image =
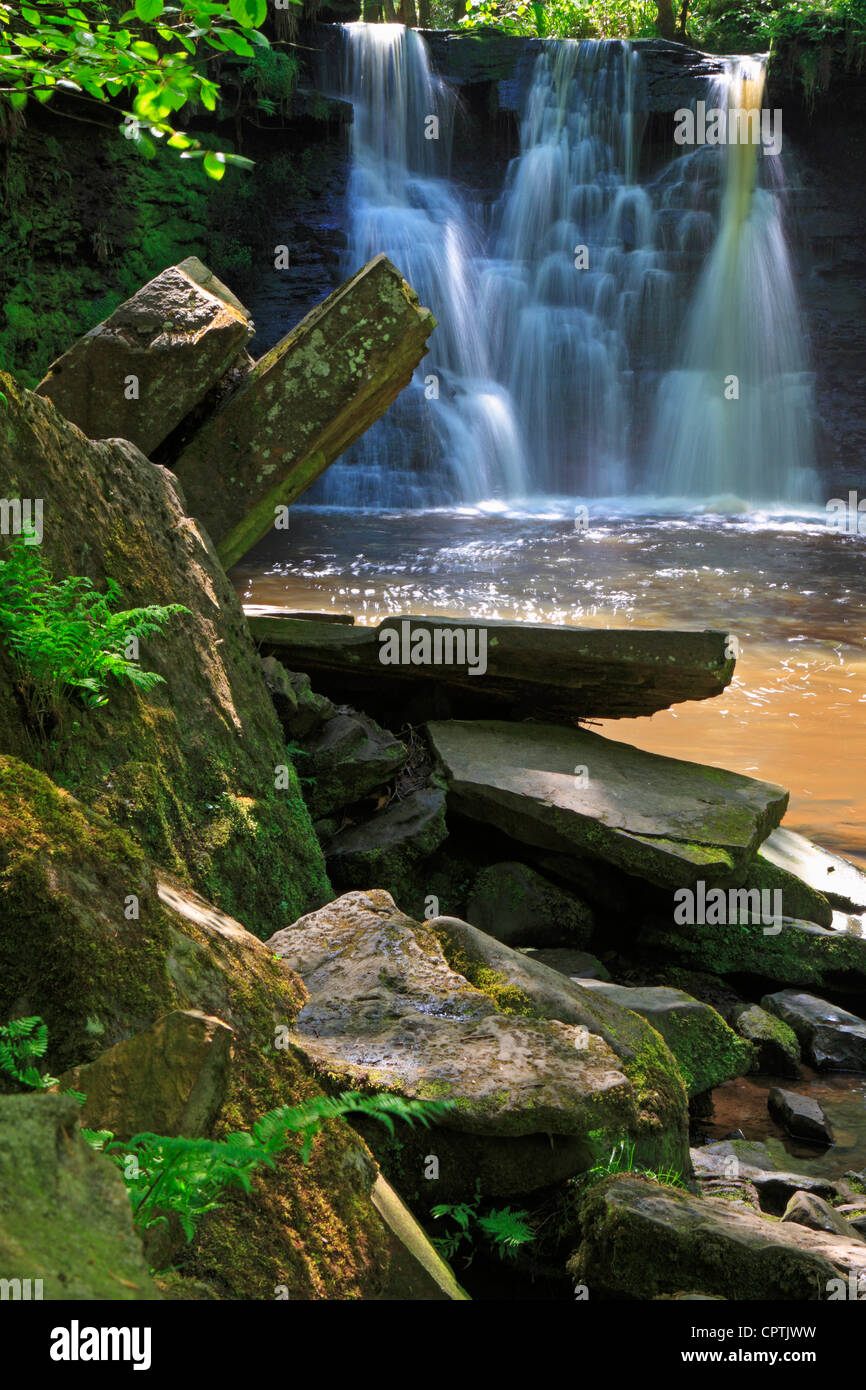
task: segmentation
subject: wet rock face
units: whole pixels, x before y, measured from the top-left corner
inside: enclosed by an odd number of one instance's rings
[[[866,1071],[866,1021],[813,995],[790,990],[768,995],[762,1000],[763,1007],[790,1027],[798,1038],[808,1060],[821,1071]]]
[[[858,1275],[863,1267],[863,1244],[853,1232],[850,1237],[772,1221],[723,1199],[698,1197],[630,1174],[610,1178],[590,1190],[581,1212],[582,1243],[567,1267],[575,1280],[588,1286],[591,1295],[646,1298],[693,1289],[732,1300],[826,1300],[832,1281]]]
[[[787,808],[788,794],[782,788],[721,770],[654,755],[583,730],[496,721],[448,721],[429,724],[428,732],[449,784],[449,809],[493,825],[513,838],[546,850],[592,856],[661,887],[684,888],[703,880],[711,882],[745,866]]]
[[[37,390],[91,439],[126,438],[149,455],[221,379],[254,330],[245,309],[210,275],[206,289],[188,271],[200,267],[198,274],[203,280],[210,273],[195,260],[165,269],[54,362]]]
[[[277,768],[286,765],[285,742],[236,596],[205,534],[187,514],[174,477],[124,440],[90,442],[47,401],[19,388],[5,375],[1,383],[7,402],[0,416],[0,496],[43,499],[43,552],[56,577],[85,574],[102,590],[109,576],[121,586],[124,608],[180,602],[191,611],[173,618],[163,634],[141,644],[142,665],[164,677],[164,683],[144,692],[112,680],[104,709],[84,711],[71,704],[68,723],[78,722],[73,738],[60,739],[52,755],[52,772],[80,799],[130,830],[153,858],[263,935],[330,896],[323,860],[292,767],[286,768],[281,789],[276,786]],[[12,668],[0,666],[0,751],[16,755],[30,745],[12,694]]]
[[[109,1158],[95,1152],[78,1134],[80,1114],[77,1101],[65,1095],[0,1096],[0,1271],[4,1280],[29,1281],[31,1291],[17,1296],[53,1300],[156,1300],[161,1297],[148,1271],[122,1176]],[[34,1281],[40,1281],[40,1291],[34,1291]]]
[[[409,1097],[456,1101],[434,1134],[421,1140],[425,1152],[442,1156],[440,1181],[427,1185],[427,1200],[436,1200],[445,1192],[471,1194],[477,1177],[485,1194],[500,1195],[537,1189],[590,1165],[594,1152],[608,1152],[623,1134],[639,1134],[641,1124],[635,1091],[618,1056],[598,1032],[534,1015],[532,1008],[509,1013],[450,967],[434,930],[399,913],[388,893],[355,891],[271,937],[267,945],[302,977],[310,997],[297,1019],[298,1040],[316,1068],[345,1087],[384,1087]],[[679,1149],[681,1114],[656,1123],[659,1148]],[[384,1152],[372,1135],[376,1153],[384,1159]],[[569,983],[547,971],[565,989]]]

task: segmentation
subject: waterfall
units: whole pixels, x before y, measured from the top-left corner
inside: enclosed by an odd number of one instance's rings
[[[411,384],[383,418],[329,470],[314,496],[338,506],[414,507],[525,501],[534,497],[584,499],[645,495],[703,501],[730,495],[752,502],[806,500],[812,486],[811,391],[777,189],[779,163],[751,145],[709,146],[680,155],[658,173],[642,173],[642,137],[647,113],[638,49],[620,40],[542,43],[521,117],[519,147],[494,201],[472,200],[452,176],[455,95],[432,71],[424,38],[400,25],[345,25],[342,90],[353,102],[346,275],[382,251],[399,267],[440,322]],[[722,79],[707,79],[709,101],[760,107],[764,69],[745,60],[730,60]],[[739,399],[724,398],[729,378],[738,379]]]
[[[808,501],[815,493],[812,383],[803,352],[803,332],[774,181],[778,181],[777,159],[753,143],[732,142],[717,147],[725,168],[718,232],[688,313],[681,362],[662,380],[648,472],[650,484],[659,492],[725,504],[725,499],[797,503]],[[714,109],[760,112],[764,81],[764,65],[757,60],[739,59],[727,62],[725,75],[714,91]]]

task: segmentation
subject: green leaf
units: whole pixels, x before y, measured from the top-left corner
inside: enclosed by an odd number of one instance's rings
[[[135,0],[134,9],[137,16],[142,22],[146,24],[151,22],[161,14],[164,8],[164,0]]]
[[[223,29],[215,29],[214,33],[219,35],[226,47],[236,54],[244,56],[250,56],[254,55],[254,49],[247,39],[231,30]]]
[[[204,154],[204,165],[205,171],[213,180],[220,180],[224,177],[226,163],[224,154],[208,151]]]
[[[266,0],[230,0],[229,9],[232,16],[241,27],[248,28],[260,28],[267,15],[267,5]]]

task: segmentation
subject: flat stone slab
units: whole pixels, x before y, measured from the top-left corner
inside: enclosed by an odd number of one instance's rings
[[[768,838],[762,847],[761,854],[764,859],[802,880],[815,891],[825,896],[833,906],[850,913],[858,914],[866,912],[866,874],[844,858],[823,849],[798,833],[780,826]]]
[[[854,1071],[866,1071],[866,1021],[816,996],[791,990],[786,990],[765,996],[762,1002],[764,1008],[788,1025],[797,1037],[808,1058],[819,1070]]]
[[[484,622],[424,616],[390,617],[375,627],[339,624],[332,621],[260,614],[252,608],[247,615],[255,639],[289,666],[312,674],[316,688],[332,694],[327,678],[360,701],[384,687],[417,702],[435,691],[439,716],[445,699],[453,717],[524,717],[573,724],[586,717],[616,718],[649,715],[681,701],[707,699],[722,693],[732,678],[735,662],[728,656],[729,634],[719,631],[587,628],[495,621]],[[416,723],[432,716],[434,710],[415,709]],[[428,646],[430,660],[422,660]]]
[[[585,979],[581,986],[638,1014],[660,1033],[678,1062],[690,1096],[701,1094],[749,1071],[753,1060],[752,1044],[737,1036],[715,1009],[680,990],[664,986],[628,987],[599,980]]]
[[[864,1245],[859,1239],[771,1220],[722,1199],[700,1197],[628,1173],[610,1178],[592,1188],[580,1212],[583,1242],[567,1268],[575,1283],[583,1283],[600,1296],[646,1299],[693,1289],[739,1301],[821,1301],[864,1271]]]
[[[717,925],[700,923],[683,925],[654,917],[641,927],[641,944],[657,950],[664,960],[721,975],[751,974],[786,985],[808,986],[835,985],[847,977],[861,989],[866,979],[866,940],[849,932],[825,929],[811,923],[784,919],[773,927],[764,926],[760,922]]]
[[[533,1189],[591,1165],[593,1153],[624,1134],[638,1135],[640,1127],[635,1091],[618,1056],[600,1034],[574,1024],[502,1013],[493,1001],[449,966],[435,932],[400,912],[387,892],[352,892],[276,934],[265,944],[302,977],[310,998],[297,1017],[294,1039],[330,1084],[346,1089],[389,1089],[411,1098],[453,1100],[457,1107],[437,1126],[435,1140],[426,1135],[424,1152],[442,1154],[447,1135],[477,1140],[469,1151],[459,1146],[443,1179],[454,1190],[471,1191],[477,1176],[501,1192]],[[469,1152],[483,1166],[466,1179],[465,1157]]]
[[[311,311],[283,340],[256,362],[238,387],[185,445],[172,465],[182,484],[189,510],[206,526],[226,569],[274,526],[278,509],[288,506],[381,415],[410,380],[436,322],[397,269],[383,254],[373,259]]]
[[[167,268],[117,308],[109,318],[92,329],[54,363],[36,390],[92,439],[125,438],[149,455],[218,383],[254,332],[246,310],[201,262],[192,259]]]
[[[432,745],[443,766],[449,785],[449,809],[491,825],[515,839],[542,849],[597,858],[661,887],[683,888],[726,875],[743,867],[785,812],[789,795],[783,788],[715,768],[652,754],[584,730],[567,730],[556,726],[483,721],[446,721],[427,725]]]

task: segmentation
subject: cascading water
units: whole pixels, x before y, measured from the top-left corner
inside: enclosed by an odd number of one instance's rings
[[[774,180],[778,181],[777,159],[756,143],[733,141],[719,147],[725,168],[719,230],[688,313],[681,364],[662,381],[648,473],[650,484],[660,493],[712,499],[747,498],[751,501],[801,503],[815,496],[812,381],[806,369],[801,325]],[[730,111],[760,113],[764,81],[764,65],[756,60],[729,61],[726,72],[713,94],[712,109]],[[768,171],[763,187],[757,169],[761,159]]]
[[[812,488],[811,397],[777,192],[765,172],[780,164],[749,145],[707,147],[678,156],[663,172],[640,179],[640,145],[645,119],[640,62],[636,48],[620,41],[550,42],[541,46],[521,123],[520,147],[494,205],[471,204],[450,176],[454,97],[432,73],[422,36],[396,25],[346,25],[344,88],[354,103],[346,274],[382,251],[396,263],[440,322],[413,383],[378,424],[331,469],[315,492],[319,500],[343,506],[426,506],[549,497],[598,499],[643,494],[702,501],[732,495],[752,502],[805,501]],[[761,104],[761,67],[733,59],[706,91],[715,104]],[[739,400],[725,399],[726,381],[739,380]]]

